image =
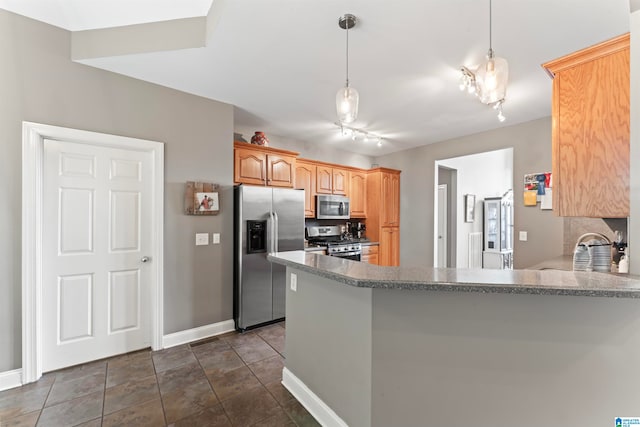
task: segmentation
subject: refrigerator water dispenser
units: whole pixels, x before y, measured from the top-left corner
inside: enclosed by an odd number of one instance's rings
[[[262,221],[251,220],[247,220],[247,254],[256,253],[261,253],[266,252],[266,247],[267,237],[266,239],[267,222],[266,220]]]

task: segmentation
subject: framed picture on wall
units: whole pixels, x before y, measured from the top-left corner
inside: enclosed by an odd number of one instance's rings
[[[475,194],[465,194],[464,196],[465,218],[465,222],[475,222]]]
[[[189,215],[215,215],[219,213],[220,209],[220,205],[218,193],[218,184],[198,182],[190,181],[186,183],[185,198],[185,213]]]

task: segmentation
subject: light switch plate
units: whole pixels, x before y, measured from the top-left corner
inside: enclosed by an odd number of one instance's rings
[[[295,273],[291,273],[290,282],[290,287],[293,292],[297,291],[297,276]]]
[[[209,234],[207,233],[196,233],[196,235],[195,242],[196,246],[205,245],[209,245]]]
[[[519,240],[522,241],[527,241],[528,239],[528,235],[527,231],[520,231],[519,234]]]
[[[220,242],[220,233],[213,233],[213,244],[219,244]]]

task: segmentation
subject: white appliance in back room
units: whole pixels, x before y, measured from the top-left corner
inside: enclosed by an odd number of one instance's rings
[[[249,328],[280,320],[285,317],[285,305],[286,283],[285,267],[267,260],[268,253],[304,249],[304,190],[239,185],[234,188],[235,209],[234,228],[234,316],[236,329],[243,331]]]
[[[483,268],[490,269],[513,269],[513,243],[514,239],[513,210],[513,193],[510,189],[501,197],[484,198],[484,225]]]

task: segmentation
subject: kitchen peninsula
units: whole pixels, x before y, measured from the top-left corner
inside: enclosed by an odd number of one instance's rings
[[[637,416],[640,409],[640,363],[640,278],[599,273],[520,270],[515,271],[382,267],[298,251],[269,255],[270,260],[287,266],[287,318],[286,359],[282,383],[325,425],[348,426],[463,426],[520,426],[565,425],[596,426],[611,425],[615,416]]]

